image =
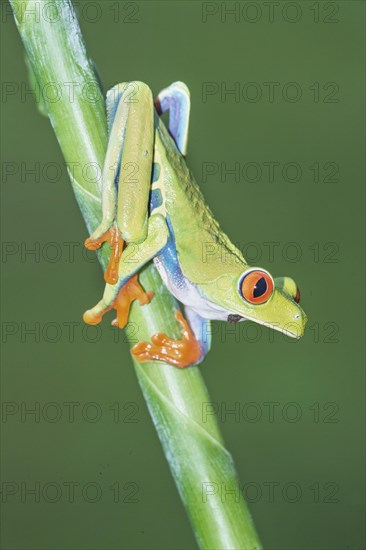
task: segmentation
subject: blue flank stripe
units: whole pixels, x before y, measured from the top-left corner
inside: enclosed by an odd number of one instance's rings
[[[169,278],[178,286],[182,287],[185,283],[185,278],[181,270],[178,259],[177,254],[175,241],[174,232],[169,216],[167,216],[166,220],[169,230],[169,238],[166,244],[162,250],[157,256],[164,266],[168,273]]]

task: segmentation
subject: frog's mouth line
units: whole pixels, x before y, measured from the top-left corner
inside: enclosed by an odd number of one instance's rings
[[[302,335],[302,334],[295,333],[283,328],[278,325],[267,323],[263,321],[255,320],[253,318],[253,322],[255,322],[261,325],[266,326],[272,329],[282,333],[292,338],[296,339],[300,339]],[[229,314],[227,318],[227,322],[234,324],[239,322],[241,321],[250,320],[252,319],[248,318],[242,316],[238,314]]]

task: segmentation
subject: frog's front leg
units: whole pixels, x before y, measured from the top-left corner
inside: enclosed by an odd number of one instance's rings
[[[112,325],[116,326],[121,329],[125,327],[128,321],[129,313],[131,305],[134,300],[138,300],[141,306],[150,302],[153,296],[154,292],[145,292],[138,280],[138,275],[136,274],[124,281],[120,289],[116,291],[116,285],[106,285],[105,293],[101,301],[92,309],[85,312],[83,316],[84,323],[95,325],[100,323],[104,314],[113,309],[116,309],[116,318],[112,321]]]
[[[173,339],[162,333],[157,333],[151,337],[151,343],[145,342],[140,342],[132,347],[131,352],[139,362],[158,361],[162,361],[173,365],[180,368],[184,368],[202,362],[210,348],[211,340],[210,321],[203,318],[190,308],[185,306],[185,314],[188,319],[185,319],[180,311],[176,311],[175,316],[181,327],[182,334],[182,338],[178,340]]]
[[[124,250],[120,259],[118,273],[118,280],[116,284],[112,285],[107,283],[105,289],[102,299],[92,308],[84,313],[83,319],[86,323],[94,325],[100,323],[104,314],[112,309],[116,309],[117,316],[113,324],[122,329],[127,323],[131,303],[137,299],[141,305],[149,303],[153,295],[153,292],[145,292],[139,284],[138,279],[137,272],[161,250],[165,245],[168,239],[169,231],[165,220],[163,216],[159,214],[155,214],[150,217],[148,224],[148,232],[147,237],[144,242],[138,245],[134,244],[129,244]]]

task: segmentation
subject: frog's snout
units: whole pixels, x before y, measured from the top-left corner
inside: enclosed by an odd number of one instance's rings
[[[308,319],[305,313],[300,306],[300,291],[294,280],[288,277],[284,277],[275,279],[277,289],[281,291],[285,301],[287,298],[287,321],[283,327],[283,332],[296,339],[300,339],[304,335],[305,329]]]
[[[293,322],[290,322],[286,328],[290,330],[284,330],[288,335],[294,338],[299,339],[304,335],[305,329],[308,319],[305,313],[302,310],[295,313],[293,317]]]

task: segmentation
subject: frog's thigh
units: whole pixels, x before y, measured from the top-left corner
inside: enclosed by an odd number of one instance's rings
[[[124,116],[127,116],[120,167],[118,185],[117,210],[117,223],[124,240],[128,242],[139,243],[145,240],[148,232],[148,204],[151,180],[153,159],[154,129],[154,107],[152,93],[149,87],[141,82],[131,82],[121,98],[120,103],[125,106]]]
[[[190,109],[190,93],[188,87],[182,82],[175,82],[168,87],[162,90],[158,95],[155,101],[156,108],[159,114],[162,114],[168,110],[169,110],[169,129],[170,133],[174,139],[177,146],[181,153],[185,156],[187,151],[188,132]]]

